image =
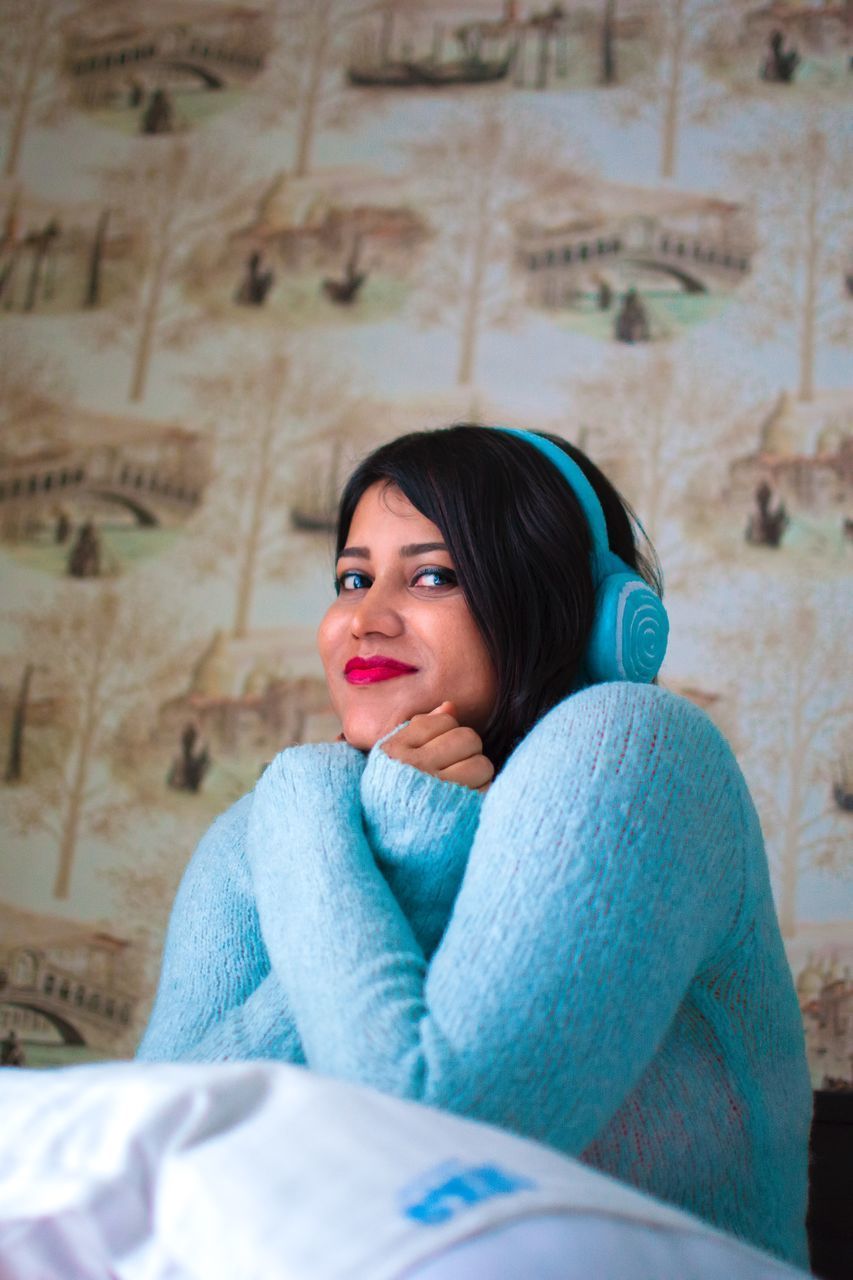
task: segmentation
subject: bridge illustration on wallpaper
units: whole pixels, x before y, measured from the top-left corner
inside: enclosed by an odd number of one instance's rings
[[[554,312],[597,334],[632,342],[664,337],[683,327],[701,321],[750,274],[757,243],[752,216],[744,204],[714,195],[592,180],[565,193],[556,188],[542,198],[521,202],[515,209],[515,263],[524,280],[528,304]]]
[[[20,910],[0,902],[3,942],[0,946],[0,1034],[15,1029],[22,1041],[50,1046],[88,1047],[109,1056],[127,1048],[138,998],[125,980],[124,967],[129,943],[93,925]]]
[[[118,121],[122,113],[131,112],[142,134],[167,133],[186,126],[201,113],[190,109],[191,100],[203,94],[207,110],[223,105],[223,90],[243,90],[263,69],[272,37],[270,16],[262,7],[212,6],[151,0],[143,7],[121,0],[108,4],[87,4],[68,18],[63,28],[63,68],[75,104],[85,109],[113,110]]]
[[[28,547],[40,547],[46,560],[40,567],[56,571],[71,548],[67,571],[77,577],[99,576],[100,568],[77,572],[72,566],[75,528],[79,542],[82,530],[91,545],[107,532],[114,564],[129,556],[136,559],[144,550],[133,530],[149,538],[155,530],[177,531],[201,505],[210,474],[209,444],[201,435],[179,425],[118,416],[76,408],[65,410],[46,402],[40,412],[31,413],[21,436],[30,446],[6,448],[0,455],[0,539],[13,551],[27,553]],[[14,443],[14,426],[6,436]],[[153,542],[146,551],[157,550]]]

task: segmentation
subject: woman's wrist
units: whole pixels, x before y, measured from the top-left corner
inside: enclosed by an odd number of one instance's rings
[[[368,754],[367,763],[361,778],[361,798],[366,831],[374,852],[387,860],[396,860],[435,850],[437,844],[450,842],[455,848],[464,848],[466,857],[478,823],[483,799],[481,792],[441,779],[408,763],[391,757],[384,751],[380,739]]]

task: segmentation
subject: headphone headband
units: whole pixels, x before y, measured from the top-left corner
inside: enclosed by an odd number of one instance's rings
[[[653,680],[665,657],[669,627],[666,611],[659,597],[636,571],[610,549],[603,507],[589,480],[575,461],[551,441],[525,430],[499,427],[504,431],[526,441],[551,460],[572,489],[586,518],[592,540],[591,565],[596,597],[595,614],[584,658],[583,677],[593,682],[624,680],[641,683]]]
[[[551,441],[526,430],[504,427],[498,429],[529,442],[554,463],[563,475],[579,502],[589,526],[593,542],[593,554],[597,569],[610,549],[605,518],[602,506],[586,475],[573,459]]]

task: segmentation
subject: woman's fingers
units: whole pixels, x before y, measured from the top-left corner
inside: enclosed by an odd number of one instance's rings
[[[479,736],[474,730],[451,721],[450,727],[418,745],[404,737],[405,730],[393,736],[384,746],[387,754],[396,759],[412,764],[426,772],[437,774],[443,769],[482,752],[483,744]],[[432,718],[438,721],[444,718],[436,716]]]
[[[383,746],[387,753],[396,757],[398,753],[391,748],[418,749],[447,731],[458,726],[458,720],[450,712],[438,710],[430,713],[415,715],[406,727],[393,735]],[[453,705],[444,702],[441,707]]]
[[[442,780],[453,782],[471,789],[485,792],[494,777],[494,767],[485,755],[479,754],[468,758],[440,771],[438,775]]]
[[[451,729],[459,725],[456,708],[453,702],[446,700],[430,712],[414,716],[406,732],[413,729],[412,743],[418,745],[424,745]]]
[[[482,740],[475,730],[465,726],[455,726],[424,745],[417,752],[421,762],[420,767],[437,774],[450,767],[471,757],[481,754],[483,750]]]
[[[383,751],[390,757],[447,781],[451,781],[474,790],[486,792],[494,776],[494,768],[483,752],[482,740],[475,730],[459,724],[454,704],[446,700],[429,713],[414,715],[407,726],[383,743]]]

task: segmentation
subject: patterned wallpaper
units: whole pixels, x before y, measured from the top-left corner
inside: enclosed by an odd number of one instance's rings
[[[171,897],[196,840],[215,815],[247,790],[276,749],[335,734],[312,634],[331,596],[331,523],[337,489],[355,458],[404,430],[474,419],[556,431],[589,451],[634,503],[662,558],[673,631],[662,682],[703,706],[732,741],[761,811],[780,919],[800,994],[815,1085],[853,1086],[853,888],[853,725],[850,675],[853,449],[851,142],[851,3],[784,0],[580,0],[279,0],[238,6],[211,0],[0,0],[0,574],[0,803],[0,1034],[16,1028],[33,1065],[130,1053],[150,1007]]]

